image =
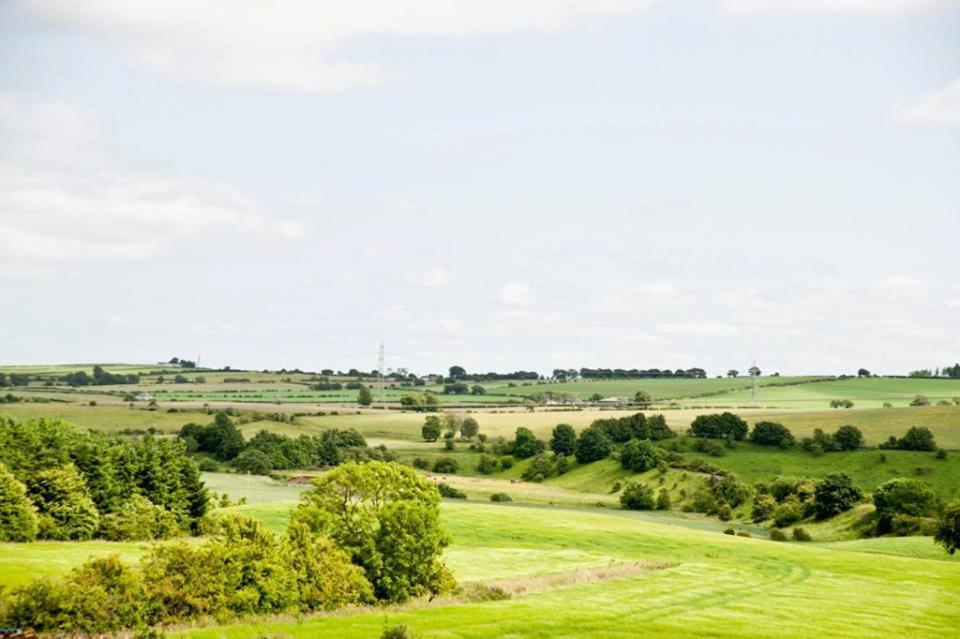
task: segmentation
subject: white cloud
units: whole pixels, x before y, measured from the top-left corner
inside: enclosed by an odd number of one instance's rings
[[[885,15],[934,10],[956,5],[956,0],[722,0],[721,5],[724,10],[731,13],[746,14],[772,12],[818,13],[851,13],[878,15]]]
[[[425,271],[418,277],[413,279],[412,283],[429,288],[441,288],[452,283],[453,279],[449,272],[444,269],[429,269]]]
[[[510,305],[521,306],[530,304],[532,300],[531,292],[529,287],[526,283],[520,282],[511,282],[506,284],[501,288],[500,297],[503,302]]]
[[[925,280],[906,276],[893,276],[885,279],[877,283],[874,288],[878,292],[885,298],[893,300],[902,300],[917,299],[925,297],[929,294],[930,288],[929,282]]]
[[[61,262],[75,260],[121,260],[149,258],[162,253],[175,242],[207,233],[257,233],[268,237],[295,238],[305,236],[306,230],[297,220],[269,219],[247,197],[228,186],[199,181],[153,177],[132,169],[102,151],[97,141],[98,122],[91,115],[61,104],[33,104],[8,96],[0,96],[0,131],[11,143],[11,150],[0,155],[0,263]]]
[[[225,87],[260,87],[308,92],[337,91],[383,84],[392,74],[376,62],[349,62],[336,59],[337,48],[348,41],[371,36],[429,37],[471,37],[523,31],[555,32],[572,29],[608,16],[636,14],[650,6],[654,0],[382,0],[281,0],[277,2],[257,2],[169,0],[165,2],[131,3],[120,0],[89,0],[77,3],[60,0],[21,0],[20,7],[29,15],[81,32],[106,36],[131,45],[134,63],[178,80]]]
[[[729,337],[737,334],[741,331],[738,326],[717,322],[678,322],[676,323],[666,323],[657,325],[657,330],[663,333],[674,335],[689,336],[712,337]]]
[[[899,106],[894,111],[894,118],[897,123],[911,125],[960,125],[960,77],[946,87],[929,93],[911,103]]]

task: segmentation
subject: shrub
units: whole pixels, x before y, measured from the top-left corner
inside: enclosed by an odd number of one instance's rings
[[[795,440],[791,432],[786,427],[779,423],[766,421],[762,421],[755,424],[753,429],[750,434],[750,441],[755,444],[767,446],[780,446],[785,448],[793,445]]]
[[[733,507],[737,507],[746,502],[752,496],[753,492],[751,488],[745,484],[739,482],[736,476],[731,473],[722,477],[713,487],[714,493],[723,501],[728,503]]]
[[[631,439],[624,447],[620,455],[620,461],[623,468],[629,470],[636,472],[644,472],[656,466],[659,458],[657,450],[652,444],[647,441],[642,441],[635,439]]]
[[[701,415],[696,417],[691,424],[690,432],[692,436],[697,437],[719,439],[730,439],[741,441],[747,436],[748,428],[747,423],[735,414],[727,412],[721,414]]]
[[[563,454],[567,456],[573,455],[575,451],[576,441],[576,433],[572,426],[565,424],[560,424],[553,428],[551,439],[549,443],[550,450],[557,454]]]
[[[732,510],[729,504],[721,504],[717,511],[718,516],[721,521],[729,521],[732,517]]]
[[[857,427],[850,425],[845,425],[838,428],[832,437],[841,450],[850,451],[860,449],[863,445],[863,437],[862,433]]]
[[[775,525],[779,528],[787,527],[803,518],[803,507],[797,500],[789,500],[777,506],[773,513],[773,520]]]
[[[348,463],[315,480],[313,488],[303,493],[300,503],[290,521],[304,523],[311,531],[328,537],[351,557],[351,561],[363,569],[377,599],[382,601],[397,602],[428,593],[441,593],[451,588],[452,578],[439,557],[448,540],[442,529],[439,514],[439,492],[433,485],[410,468],[397,464],[371,461],[363,464]]]
[[[813,509],[818,519],[823,519],[831,517],[851,509],[862,499],[862,492],[854,486],[851,477],[844,473],[833,473],[825,476],[816,486],[813,502]]]
[[[240,472],[255,475],[268,475],[273,468],[270,458],[266,453],[255,448],[248,448],[240,453],[233,461],[233,464]]]
[[[406,625],[394,625],[384,629],[380,636],[380,639],[409,639],[410,637]]]
[[[651,510],[655,508],[656,503],[652,490],[642,484],[634,482],[627,482],[620,499],[621,506],[625,509],[634,510]]]
[[[105,539],[113,541],[146,541],[173,537],[179,532],[176,517],[165,509],[152,503],[142,495],[134,495],[115,513],[111,513],[101,517],[99,535]]]
[[[943,546],[952,556],[960,546],[960,498],[947,504],[940,516],[937,525],[934,537],[935,541]]]
[[[735,529],[731,527],[727,527],[723,532],[723,534],[734,536],[736,533]]]
[[[543,442],[537,439],[530,429],[523,427],[516,428],[515,440],[512,452],[513,456],[519,459],[523,459],[531,457],[541,452],[544,448]]]
[[[930,405],[930,401],[926,396],[920,395],[916,395],[909,405],[913,407],[925,407]]]
[[[812,537],[804,528],[800,527],[795,527],[792,532],[793,541],[806,542],[812,541]]]
[[[613,451],[612,443],[602,428],[592,425],[580,433],[575,446],[575,455],[578,462],[582,464],[596,461],[606,458]]]
[[[939,500],[932,489],[919,480],[907,478],[897,478],[886,482],[876,489],[873,499],[880,522],[879,530],[884,533],[895,515],[910,515],[916,517],[928,517],[935,514],[939,504]]]
[[[753,536],[747,531],[737,531],[736,536],[749,538]]]
[[[33,541],[37,534],[37,525],[35,509],[27,495],[26,487],[2,464],[0,464],[0,541],[23,542]]]
[[[554,462],[543,454],[536,456],[522,474],[523,481],[541,482],[553,475],[555,471]]]
[[[500,467],[504,470],[507,470],[513,467],[514,461],[511,456],[504,456],[500,458],[499,463]]]
[[[940,460],[946,459],[948,455],[947,450],[942,448],[938,448],[936,455],[936,458]]]
[[[445,483],[439,483],[437,487],[442,498],[463,499],[467,497],[465,493]]]
[[[770,539],[773,541],[786,541],[787,539],[786,535],[780,530],[776,529],[771,529],[770,534]]]
[[[459,462],[455,459],[451,457],[439,457],[434,461],[433,468],[433,472],[444,474],[453,474],[457,472],[459,468]]]
[[[669,510],[671,507],[671,501],[669,493],[666,488],[661,488],[658,494],[656,505],[656,510]]]
[[[430,463],[428,459],[420,457],[414,457],[412,463],[413,467],[418,469],[425,470],[430,469]]]
[[[496,471],[498,464],[497,459],[491,456],[481,454],[477,468],[479,472],[489,475]]]
[[[911,427],[902,438],[897,441],[897,448],[904,450],[921,451],[932,451],[936,450],[936,446],[934,437],[932,433],[928,428],[922,427]]]
[[[775,499],[769,495],[758,495],[754,501],[751,513],[752,520],[757,524],[770,518],[777,506]]]
[[[725,455],[726,453],[724,446],[714,441],[706,439],[699,439],[695,445],[695,450],[702,452],[715,457],[720,457]]]
[[[491,502],[513,502],[512,498],[508,494],[501,492],[491,494],[490,499]]]

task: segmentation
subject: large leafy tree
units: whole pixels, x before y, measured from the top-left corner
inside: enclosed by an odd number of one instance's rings
[[[378,462],[363,463],[346,464],[316,480],[312,489],[304,493],[301,503],[293,514],[292,522],[305,524],[311,531],[328,537],[350,555],[352,562],[363,569],[377,600],[399,602],[422,594],[443,592],[453,585],[452,577],[439,557],[448,540],[440,524],[439,511],[440,496],[435,486],[410,468],[397,464]]]
[[[621,464],[625,469],[637,472],[644,472],[656,466],[658,459],[657,449],[648,441],[632,439],[623,447],[620,458]]]
[[[603,459],[609,455],[613,449],[613,444],[602,427],[592,425],[581,432],[577,439],[575,450],[575,457],[579,463],[587,463]]]
[[[531,457],[542,451],[542,443],[539,441],[531,430],[525,427],[518,427],[516,430],[514,446],[512,451],[514,456],[519,459],[523,459]]]
[[[576,433],[573,427],[568,424],[559,424],[553,429],[551,439],[549,443],[550,450],[557,454],[561,454],[569,456],[574,454],[576,443]]]

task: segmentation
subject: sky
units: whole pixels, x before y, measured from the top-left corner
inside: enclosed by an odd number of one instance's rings
[[[291,0],[125,1],[5,0],[0,3],[0,363],[153,362],[179,356],[233,368],[373,369],[383,340],[387,367],[434,373],[457,363],[470,371],[596,367],[705,368],[712,376],[756,364],[766,373],[900,373],[960,361],[960,0]]]

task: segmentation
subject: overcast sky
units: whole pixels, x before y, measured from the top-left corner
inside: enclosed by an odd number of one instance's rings
[[[379,340],[386,341],[387,365],[426,373],[460,363],[469,370],[702,366],[712,375],[757,363],[767,373],[901,372],[960,360],[960,3],[956,0],[330,0],[240,1],[8,0],[0,4],[0,362],[155,361],[177,355],[233,367],[374,368]]]

